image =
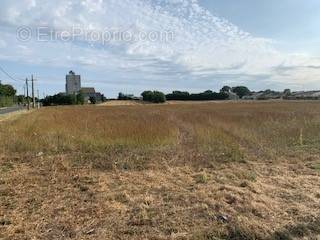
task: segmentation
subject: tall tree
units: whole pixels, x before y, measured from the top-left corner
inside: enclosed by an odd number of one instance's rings
[[[0,84],[0,95],[5,96],[14,96],[16,93],[16,91],[12,85],[6,84],[2,85],[4,84]]]
[[[247,87],[243,86],[238,86],[233,88],[232,87],[232,91],[238,95],[240,99],[241,98],[244,96],[252,94],[251,93],[251,92]]]

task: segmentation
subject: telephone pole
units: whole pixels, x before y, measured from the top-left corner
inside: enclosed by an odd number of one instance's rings
[[[22,104],[24,105],[26,101],[26,87],[24,83],[23,88],[23,100]]]
[[[26,80],[26,86],[27,100],[27,107],[29,111],[30,109],[30,101],[29,96],[28,81],[29,81],[27,77]]]
[[[37,108],[40,109],[40,99],[39,90],[37,90],[37,99],[38,97],[37,102]]]
[[[31,78],[32,84],[32,98],[33,104],[32,102],[32,106],[34,109],[36,105],[35,100],[34,85],[34,79],[32,74]]]

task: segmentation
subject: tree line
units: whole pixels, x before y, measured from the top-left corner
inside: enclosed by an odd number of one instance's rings
[[[80,92],[81,93],[75,94],[69,94],[61,93],[50,96],[46,96],[45,98],[41,100],[42,105],[45,106],[49,106],[68,105],[81,105],[85,104],[87,100],[92,104],[95,104],[99,102],[105,102],[106,100],[105,96],[101,94],[101,99],[94,96],[88,96]]]
[[[156,103],[162,103],[168,100],[169,101],[173,100],[180,101],[199,101],[222,100],[226,100],[230,98],[230,94],[232,93],[240,98],[240,99],[247,95],[251,95],[251,91],[245,86],[241,86],[233,87],[225,86],[218,92],[216,92],[209,90],[199,93],[190,93],[186,91],[174,91],[171,93],[166,95],[162,92],[156,91],[144,91],[141,95],[144,101]]]
[[[143,101],[155,103],[163,103],[168,100],[185,101],[197,101],[220,100],[227,100],[232,92],[240,98],[247,95],[250,95],[250,91],[247,87],[243,86],[233,87],[225,86],[218,92],[216,92],[209,90],[199,93],[190,93],[186,91],[174,91],[168,94],[158,91],[144,91],[141,95]],[[59,93],[51,96],[48,96],[41,100],[43,106],[68,105],[80,105],[85,103],[85,98],[81,93],[74,95],[67,95],[63,93]],[[8,106],[12,105],[16,103],[21,104],[25,104],[27,100],[25,96],[22,95],[16,96],[16,89],[12,85],[8,84],[0,84],[0,107]],[[141,99],[134,96],[134,95],[119,93],[118,100],[139,100]],[[90,100],[91,103],[95,104],[97,101],[91,97]],[[103,96],[104,102],[106,100]],[[31,99],[29,96],[29,102]]]
[[[85,101],[84,98],[85,97],[81,94],[69,95],[61,93],[58,94],[46,97],[41,101],[43,106],[49,106],[66,105],[83,105]]]
[[[195,93],[191,94],[187,92],[175,91],[174,90],[171,94],[167,94],[166,97],[167,100],[171,100],[190,101],[200,101],[219,100],[225,100],[229,98],[229,96],[227,93],[223,92],[219,92],[219,93],[211,91],[212,90],[207,90],[207,91],[200,93]]]

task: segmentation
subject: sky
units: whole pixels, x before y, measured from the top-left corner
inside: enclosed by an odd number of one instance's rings
[[[236,86],[245,85],[254,90],[272,89],[281,90],[288,88],[295,90],[303,90],[320,89],[320,30],[318,26],[320,19],[320,1],[314,0],[195,0],[0,0],[0,66],[15,78],[12,79],[0,71],[0,80],[4,83],[11,83],[23,94],[24,79],[34,74],[36,81],[36,87],[42,95],[52,94],[65,91],[65,74],[72,70],[81,75],[83,86],[92,86],[109,97],[115,97],[120,92],[138,94],[145,90],[159,90],[167,93],[173,90],[186,90],[192,92],[198,92],[210,89],[217,91],[224,85]]]

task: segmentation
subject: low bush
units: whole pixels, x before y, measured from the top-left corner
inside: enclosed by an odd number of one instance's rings
[[[162,103],[166,102],[166,97],[164,93],[157,91],[146,91],[141,94],[143,98],[143,101],[155,103]]]
[[[49,106],[66,105],[73,105],[84,104],[84,98],[82,94],[73,95],[69,95],[60,93],[52,96],[48,96],[42,100],[43,107],[44,106]]]

